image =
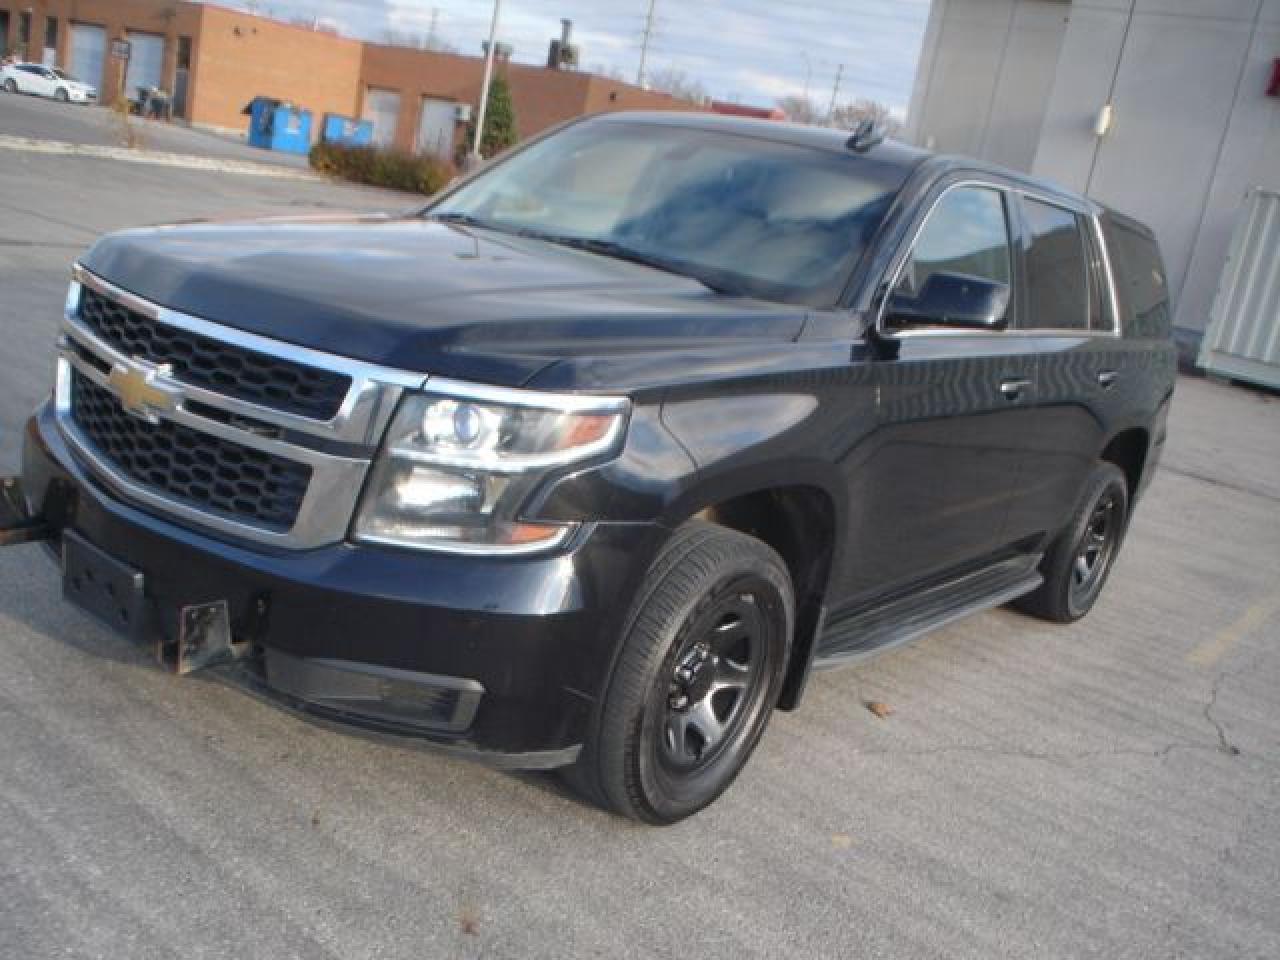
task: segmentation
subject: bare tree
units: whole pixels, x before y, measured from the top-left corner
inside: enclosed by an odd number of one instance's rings
[[[617,82],[627,82],[626,77],[620,68],[616,66],[607,66],[601,62],[597,62],[592,64],[589,68],[589,72],[598,76]]]
[[[328,21],[315,16],[311,17],[294,17],[289,21],[292,25],[299,26],[312,31],[334,36],[340,35],[339,27]]]
[[[383,31],[382,42],[387,45],[434,52],[451,53],[457,53],[457,47],[438,37],[428,33],[390,29]]]
[[[902,130],[902,124],[885,104],[868,98],[861,98],[852,103],[841,105],[834,110],[830,119],[831,126],[843,129],[853,129],[863,120],[869,119],[885,130],[886,136],[894,136]]]
[[[697,103],[701,103],[710,97],[702,81],[689,77],[685,71],[672,67],[667,68],[649,71],[647,75],[648,86],[652,89],[666,93],[677,99]]]
[[[788,120],[798,123],[809,124],[819,123],[821,119],[817,106],[811,98],[800,96],[789,96],[778,99],[776,106],[786,114]]]

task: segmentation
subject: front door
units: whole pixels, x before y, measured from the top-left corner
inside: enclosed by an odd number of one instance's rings
[[[878,429],[852,453],[844,465],[850,489],[849,557],[843,588],[851,608],[995,559],[1011,542],[1005,527],[1032,423],[1035,358],[1022,337],[993,330],[958,329],[917,314],[904,324],[885,313],[880,334],[888,345],[872,372],[879,395]],[[1009,201],[1004,192],[996,187],[962,184],[948,187],[932,207],[890,289],[909,298],[924,290],[933,274],[977,278],[1006,293],[1007,305],[997,323],[1008,323],[1016,312]]]

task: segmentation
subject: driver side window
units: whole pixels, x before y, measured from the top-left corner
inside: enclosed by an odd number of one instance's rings
[[[892,292],[893,299],[899,303],[920,299],[935,275],[948,279],[972,278],[1009,288],[1011,281],[1011,252],[1004,194],[996,188],[961,186],[947,191],[931,210]],[[897,325],[890,316],[890,326]]]

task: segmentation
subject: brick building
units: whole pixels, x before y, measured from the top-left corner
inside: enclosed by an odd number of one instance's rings
[[[450,155],[462,131],[461,116],[478,102],[483,70],[483,59],[366,43],[235,11],[221,6],[177,0],[0,0],[0,49],[23,58],[60,66],[78,79],[98,85],[104,103],[144,85],[172,91],[176,116],[199,126],[244,131],[248,125],[242,110],[254,96],[263,95],[298,104],[320,117],[327,112],[373,119],[379,142]],[[624,109],[692,109],[671,97],[595,75],[510,63],[502,66],[510,82],[520,134],[524,137],[583,113]],[[110,54],[114,40],[128,40],[131,56],[127,68]]]

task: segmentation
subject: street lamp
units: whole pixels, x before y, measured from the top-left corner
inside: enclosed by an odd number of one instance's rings
[[[494,0],[494,4],[479,102],[476,119],[470,162],[473,167],[479,164],[482,159],[480,149],[483,133],[496,46],[496,35],[499,21],[501,0]]]

